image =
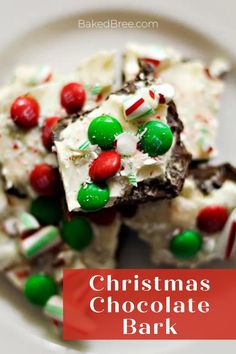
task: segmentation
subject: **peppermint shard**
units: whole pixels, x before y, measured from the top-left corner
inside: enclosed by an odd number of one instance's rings
[[[173,99],[174,91],[172,87],[158,80],[147,80],[147,74],[140,73],[136,80],[124,85],[122,89],[110,95],[99,107],[80,115],[71,116],[65,119],[57,126],[54,137],[61,176],[63,181],[66,198],[69,211],[94,211],[117,204],[132,204],[152,200],[176,197],[179,193],[183,184],[190,159],[189,154],[182,143],[180,138],[183,127],[182,123],[178,117]]]

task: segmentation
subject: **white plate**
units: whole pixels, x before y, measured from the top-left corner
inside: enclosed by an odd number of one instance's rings
[[[99,49],[115,48],[119,50],[123,48],[126,41],[155,42],[167,43],[178,48],[188,57],[198,57],[208,61],[215,56],[224,55],[235,64],[236,46],[233,34],[235,31],[235,2],[229,0],[219,3],[212,0],[199,1],[181,0],[176,1],[166,0],[157,5],[157,1],[142,1],[127,5],[127,0],[111,1],[91,1],[45,0],[34,2],[30,0],[9,0],[1,5],[0,20],[1,31],[0,46],[0,81],[4,82],[17,64],[32,64],[49,63],[54,67],[65,71],[70,70],[83,58]],[[5,281],[1,279],[0,298],[0,332],[1,352],[10,354],[17,353],[31,354],[68,353],[82,352],[99,354],[144,353],[154,354],[169,353],[190,353],[209,352],[220,353],[224,350],[227,354],[234,353],[236,348],[235,342],[197,341],[96,341],[85,343],[76,343],[71,346],[64,347],[63,343],[58,343],[55,338],[47,338],[48,328],[47,323],[36,309],[30,307],[22,297],[11,288]],[[224,96],[220,117],[220,130],[219,139],[220,161],[227,160],[236,163],[235,150],[235,139],[234,135],[236,102],[235,71],[228,80],[227,90]],[[77,20],[83,18],[101,20],[114,18],[120,20],[159,20],[159,29],[147,30],[128,30],[124,29],[106,30],[91,29],[83,30],[77,28]],[[143,252],[143,245],[133,241],[131,236],[121,259],[122,267],[147,266],[147,252]],[[130,257],[130,251],[134,256]],[[138,263],[139,258],[143,260]]]

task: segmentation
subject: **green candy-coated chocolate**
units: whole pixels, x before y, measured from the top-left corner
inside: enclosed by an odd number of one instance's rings
[[[90,184],[82,185],[78,193],[77,199],[81,207],[84,211],[96,211],[103,208],[107,203],[109,200],[110,194],[108,186],[104,184],[88,183]]]
[[[202,247],[203,241],[201,236],[197,231],[191,230],[186,230],[174,236],[171,240],[170,245],[170,249],[173,254],[174,255],[178,258],[183,259],[187,259],[193,257],[199,252]]]
[[[68,221],[64,221],[62,227],[62,237],[65,242],[66,243],[72,248],[78,251],[80,251],[87,247],[89,245],[93,238],[93,233],[92,228],[89,222],[83,217],[78,217]]]
[[[42,197],[42,196],[32,201],[32,203],[30,209],[30,213],[38,220],[40,224],[45,225],[54,225],[59,223],[61,219],[62,215],[61,203],[58,199],[51,197]]]
[[[49,299],[51,297],[56,294],[57,294],[57,286],[53,279],[50,277],[46,275],[40,274],[36,274],[32,275],[26,280],[24,288],[24,293],[26,297],[32,304],[40,306],[44,306]]]
[[[88,130],[88,137],[90,142],[95,145],[96,144],[103,150],[108,150],[113,148],[114,140],[115,142],[116,136],[117,136],[123,132],[122,126],[121,125],[118,120],[111,116],[107,115],[103,115],[93,119],[93,120],[90,124]]]
[[[149,156],[154,157],[165,154],[170,148],[172,144],[173,140],[173,135],[170,127],[166,124],[160,121],[150,121],[141,126],[138,131],[138,134],[141,135],[140,144],[141,150],[149,155]]]

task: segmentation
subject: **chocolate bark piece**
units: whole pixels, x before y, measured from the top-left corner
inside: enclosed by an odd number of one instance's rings
[[[148,200],[153,200],[165,198],[172,198],[178,195],[183,185],[191,158],[191,156],[187,151],[181,140],[181,133],[183,130],[183,125],[177,114],[176,107],[172,99],[162,105],[166,108],[165,120],[172,132],[174,139],[165,161],[164,172],[154,178],[144,178],[137,182],[137,186],[130,185],[125,187],[125,191],[120,195],[115,196],[106,206],[126,204],[134,204],[144,202]],[[79,203],[76,200],[77,191],[74,189],[78,186],[71,186],[71,181],[75,180],[76,176],[80,177],[80,170],[73,165],[73,154],[68,153],[71,148],[71,141],[75,142],[75,138],[69,139],[76,129],[78,133],[83,129],[88,129],[87,125],[97,116],[108,113],[112,115],[110,111],[112,106],[110,102],[113,98],[113,101],[120,100],[119,105],[126,98],[131,97],[142,89],[148,89],[153,87],[156,83],[149,79],[152,70],[148,67],[140,72],[136,80],[126,83],[122,89],[110,95],[104,103],[96,109],[89,112],[86,112],[82,115],[76,115],[68,117],[59,123],[54,131],[54,142],[56,147],[61,175],[64,185],[67,202],[69,211],[77,211],[81,210]],[[116,176],[117,180],[114,182],[110,179],[114,183],[119,183],[119,177]],[[121,120],[121,124],[123,123],[127,126],[128,123]],[[86,131],[82,140],[87,138]],[[110,108],[106,113],[106,104]],[[142,118],[142,123],[145,123],[145,118]],[[134,135],[134,126],[131,131]],[[152,115],[153,120],[157,118]],[[80,183],[88,182],[85,180]],[[87,181],[90,176],[87,175]],[[92,160],[88,163],[88,167]]]
[[[135,78],[140,69],[144,70],[154,77],[172,85],[175,90],[175,102],[178,108],[178,112],[185,127],[185,130],[182,139],[187,149],[192,155],[194,160],[207,160],[216,156],[217,152],[216,145],[216,138],[218,126],[218,122],[217,115],[219,108],[220,95],[222,94],[224,87],[223,75],[230,70],[230,65],[227,60],[218,58],[215,59],[208,65],[199,60],[191,59],[185,59],[173,50],[167,47],[162,47],[155,45],[146,45],[129,43],[126,47],[123,60],[123,81]]]
[[[188,171],[188,167],[191,160],[191,156],[185,147],[181,140],[181,133],[183,129],[183,125],[177,114],[175,103],[173,101],[169,104],[167,116],[167,121],[173,133],[176,137],[175,145],[174,145],[166,170],[164,179],[157,179],[149,181],[140,182],[136,188],[132,188],[131,192],[126,196],[117,200],[116,204],[134,204],[158,199],[173,198],[179,194],[181,190]]]
[[[236,222],[236,168],[228,163],[216,166],[206,165],[200,165],[195,163],[190,166],[189,172],[180,195],[174,199],[147,203],[140,206],[133,217],[124,217],[125,224],[138,232],[139,237],[147,242],[151,249],[151,255],[152,261],[156,264],[168,264],[179,266],[193,267],[218,259],[230,259],[234,253],[236,248],[234,223]],[[194,232],[194,237],[199,237],[201,246],[199,250],[193,256],[182,258],[173,253],[171,248],[172,242],[177,235],[183,235],[188,229]]]
[[[48,67],[34,67],[28,66],[18,67],[15,72],[13,80],[7,85],[0,88],[0,145],[1,153],[0,158],[1,170],[1,174],[3,178],[5,190],[22,195],[34,197],[35,193],[29,182],[31,170],[37,165],[45,162],[57,168],[57,162],[54,153],[45,147],[42,140],[42,129],[47,119],[54,116],[61,117],[65,117],[66,114],[60,103],[60,93],[65,84],[72,82],[80,82],[84,87],[86,91],[86,100],[82,109],[87,110],[96,107],[98,101],[101,102],[111,92],[115,79],[115,53],[112,51],[100,51],[80,63],[76,70],[69,74],[63,75],[56,72],[49,71]],[[23,129],[16,125],[11,118],[11,106],[18,96],[29,96],[34,98],[38,103],[40,107],[40,111],[39,124],[31,129]]]

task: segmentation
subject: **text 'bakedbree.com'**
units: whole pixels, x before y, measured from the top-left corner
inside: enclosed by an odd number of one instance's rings
[[[127,20],[107,19],[102,21],[98,21],[93,19],[89,20],[82,19],[78,19],[78,28],[81,29],[151,29],[158,28],[158,21],[152,20],[154,21],[137,21]]]

